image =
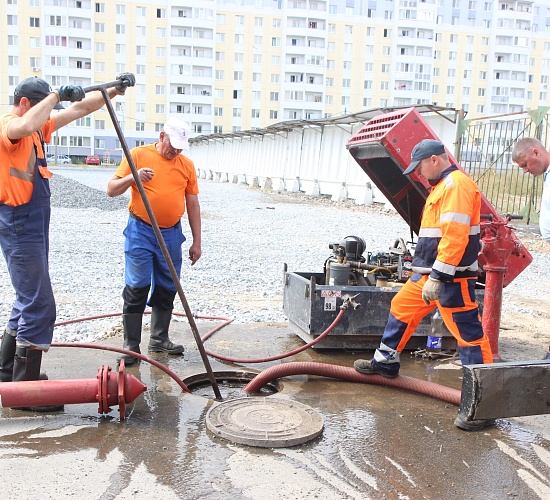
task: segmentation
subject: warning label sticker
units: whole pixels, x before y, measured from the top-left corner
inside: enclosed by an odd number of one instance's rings
[[[321,297],[341,297],[342,290],[321,290]]]

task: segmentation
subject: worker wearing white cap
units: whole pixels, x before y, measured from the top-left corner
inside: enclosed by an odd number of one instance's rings
[[[120,195],[130,188],[129,217],[125,231],[125,278],[123,314],[124,348],[141,354],[140,346],[143,315],[146,305],[152,306],[149,351],[182,354],[184,347],[170,341],[168,335],[176,289],[167,264],[158,243],[148,215],[127,160],[123,160],[108,184],[107,194],[112,197]],[[189,125],[177,118],[170,118],[165,124],[156,143],[131,149],[132,157],[179,278],[182,265],[182,244],[186,239],[183,234],[180,220],[186,210],[193,240],[189,250],[189,258],[193,266],[201,256],[201,221],[197,178],[194,163],[181,152],[188,147]],[[138,359],[130,355],[119,356],[128,366]]]

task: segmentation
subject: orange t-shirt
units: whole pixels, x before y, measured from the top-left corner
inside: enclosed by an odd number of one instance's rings
[[[162,228],[172,227],[180,220],[185,211],[185,194],[191,194],[195,195],[199,193],[196,172],[193,162],[188,158],[180,154],[174,160],[166,160],[157,152],[155,143],[131,149],[131,154],[135,165],[138,170],[142,168],[150,168],[155,172],[151,181],[142,183],[158,224]],[[131,186],[131,198],[128,206],[130,211],[146,222],[151,223],[136,184]],[[131,169],[125,157],[114,175],[121,178],[131,173]]]
[[[0,116],[0,202],[12,206],[19,206],[31,200],[34,184],[28,180],[29,175],[34,175],[36,171],[36,156],[34,152],[35,144],[38,157],[44,161],[39,170],[42,177],[49,178],[53,174],[46,168],[45,156],[38,133],[34,132],[31,136],[24,137],[13,144],[7,135],[8,124],[19,116],[10,113]],[[45,142],[49,142],[55,126],[55,118],[51,118],[40,128]]]

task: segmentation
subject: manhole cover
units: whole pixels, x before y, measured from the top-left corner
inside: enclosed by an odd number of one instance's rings
[[[322,416],[315,410],[301,403],[274,398],[256,397],[236,399],[223,402],[211,408],[207,414],[206,419],[207,428],[216,435],[236,443],[265,448],[279,448],[292,446],[305,443],[320,435],[324,425]]]

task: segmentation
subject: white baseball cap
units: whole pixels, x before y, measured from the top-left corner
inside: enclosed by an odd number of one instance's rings
[[[189,148],[188,140],[190,127],[187,123],[176,118],[169,118],[164,125],[164,130],[166,134],[168,134],[171,146],[176,149],[188,150]]]

